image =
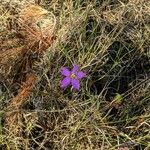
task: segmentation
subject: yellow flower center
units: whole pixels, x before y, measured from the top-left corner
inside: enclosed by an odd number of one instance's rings
[[[75,78],[76,77],[75,74],[72,73],[70,76],[70,78]]]

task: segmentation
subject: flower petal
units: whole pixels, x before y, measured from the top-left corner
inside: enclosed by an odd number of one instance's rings
[[[71,82],[73,88],[77,90],[81,89],[80,88],[79,80],[75,79],[72,79]]]
[[[64,67],[62,67],[61,70],[61,74],[68,77],[69,75],[70,77],[71,72],[68,68]]]
[[[77,78],[80,79],[84,78],[85,76],[86,78],[86,74],[84,72],[80,71],[77,73]]]
[[[61,82],[61,88],[65,88],[66,87],[71,83],[71,79],[69,77],[65,77]]]
[[[73,69],[71,71],[72,73],[76,73],[77,72],[79,68],[78,65],[73,65]]]

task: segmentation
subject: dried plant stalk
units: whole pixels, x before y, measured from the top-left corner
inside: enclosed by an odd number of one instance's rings
[[[31,74],[27,76],[26,80],[23,84],[21,89],[19,90],[17,95],[13,98],[11,100],[7,108],[7,112],[5,118],[5,122],[8,130],[14,133],[15,134],[21,131],[21,129],[18,125],[20,121],[21,123],[21,113],[19,111],[26,102],[35,84],[36,84],[37,78],[35,75],[36,74]]]
[[[21,65],[21,72],[29,72],[25,74],[26,78],[23,77],[24,81],[23,83],[19,83],[22,85],[17,94],[14,98],[12,98],[8,104],[7,108],[7,112],[5,116],[5,121],[6,127],[10,132],[14,134],[14,136],[20,135],[22,132],[21,121],[22,123],[22,115],[20,111],[20,110],[24,105],[27,101],[33,89],[33,88],[37,82],[37,78],[36,74],[32,73],[26,69],[30,69],[32,70],[33,63],[37,62],[35,61],[37,60],[29,60],[33,57],[30,58],[29,55],[33,55],[40,52],[41,54],[53,43],[54,37],[53,39],[54,33],[54,27],[55,23],[54,23],[52,18],[51,17],[47,18],[46,13],[48,16],[48,12],[44,9],[39,6],[35,5],[29,5],[20,12],[17,24],[19,25],[19,30],[15,31],[18,32],[23,37],[24,41],[23,40],[24,46],[19,48],[15,48],[11,50],[5,51],[0,56],[1,59],[0,62],[6,65],[9,61],[9,59],[14,57],[15,58],[13,61],[17,58],[21,60],[24,57],[29,57],[28,59],[25,59],[25,61],[29,61],[31,63],[25,62],[24,61]],[[5,59],[1,58],[5,57]]]
[[[11,100],[8,107],[6,107],[10,110],[13,109],[11,110],[16,109],[20,109],[25,102],[26,102],[26,97],[27,99],[30,94],[37,80],[37,78],[35,74],[31,74],[27,76],[26,80],[23,84],[21,89],[19,90],[17,95]]]

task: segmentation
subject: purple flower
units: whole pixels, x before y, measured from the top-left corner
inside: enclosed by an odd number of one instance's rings
[[[86,75],[84,72],[80,71],[78,66],[77,65],[73,65],[73,67],[71,71],[67,68],[66,67],[62,67],[61,72],[61,73],[64,77],[64,78],[61,82],[61,88],[65,88],[70,85],[72,85],[73,88],[77,90],[81,89],[80,88],[80,83],[79,83],[81,79],[85,77]]]

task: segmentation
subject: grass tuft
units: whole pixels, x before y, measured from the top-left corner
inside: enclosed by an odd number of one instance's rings
[[[133,150],[150,150],[150,138],[149,134],[150,122],[150,50],[150,2],[147,0],[105,0],[95,1],[70,0],[44,1],[40,0],[35,2],[31,0],[14,0],[12,1],[2,0],[0,8],[0,110],[0,149],[4,150],[8,149],[30,149],[47,150],[51,149],[58,150]],[[79,92],[75,91],[70,88],[63,90],[59,87],[61,78],[60,72],[60,68],[64,66],[71,68],[73,64],[78,64],[87,75],[81,82],[81,87]]]

